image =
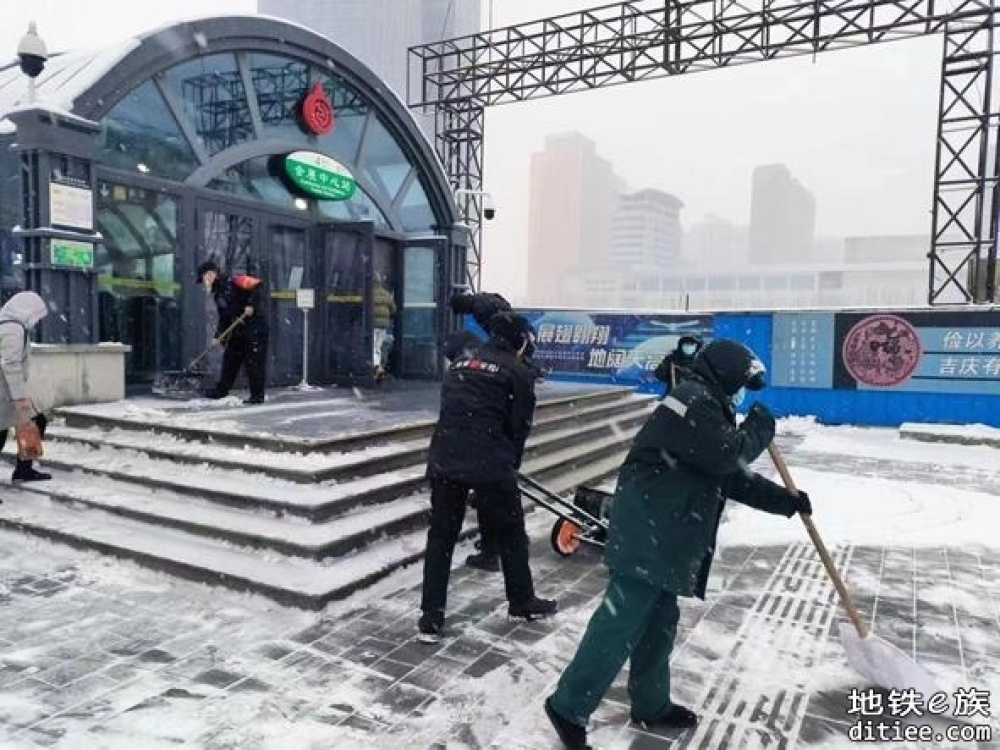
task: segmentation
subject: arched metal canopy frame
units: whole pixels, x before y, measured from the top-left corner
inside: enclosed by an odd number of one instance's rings
[[[203,56],[224,53],[235,54],[242,70],[246,53],[259,52],[298,60],[338,75],[361,94],[369,108],[369,119],[375,111],[414,168],[406,178],[393,204],[384,199],[365,174],[355,174],[359,186],[390,221],[410,184],[422,174],[426,177],[424,185],[432,211],[440,224],[435,230],[447,235],[456,223],[457,209],[443,168],[434,151],[420,134],[419,127],[402,101],[369,69],[333,42],[305,28],[276,19],[244,16],[222,16],[177,23],[148,33],[139,38],[139,43],[93,85],[76,98],[73,108],[74,114],[98,122],[132,91],[151,80],[163,95],[160,75],[174,66]],[[209,156],[191,136],[182,117],[178,121],[200,164],[183,183],[195,187],[202,187],[229,168],[256,157],[274,155],[304,148],[301,141],[269,137],[254,138]],[[167,106],[173,110],[176,105],[165,95]],[[249,97],[252,93],[252,86],[246,89]],[[251,106],[256,121],[257,110]]]

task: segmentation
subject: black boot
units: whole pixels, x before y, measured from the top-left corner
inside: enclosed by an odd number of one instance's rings
[[[488,572],[499,572],[500,568],[500,562],[497,556],[484,553],[476,553],[468,556],[465,561],[465,565],[472,568]]]
[[[443,618],[433,613],[423,612],[418,621],[418,639],[420,642],[432,644],[440,642],[443,636]]]
[[[697,725],[699,718],[693,711],[677,704],[671,704],[669,708],[659,717],[649,720],[641,719],[632,713],[631,718],[633,722],[649,729],[687,729]]]
[[[556,600],[548,600],[535,597],[525,602],[509,605],[508,612],[510,617],[524,619],[530,621],[543,619],[556,613],[558,606]]]
[[[34,469],[31,461],[17,460],[15,468],[12,477],[12,482],[28,482],[45,481],[51,479],[51,474],[40,472]]]
[[[204,394],[205,399],[218,400],[225,398],[227,394],[220,391],[217,387],[214,387],[207,390]]]
[[[249,398],[244,400],[243,403],[246,405],[264,404],[265,400],[264,395],[253,395]]]
[[[573,723],[559,715],[551,706],[551,697],[545,700],[544,708],[547,716],[557,733],[565,748],[572,750],[591,750],[591,746],[587,742],[587,732],[586,728]]]

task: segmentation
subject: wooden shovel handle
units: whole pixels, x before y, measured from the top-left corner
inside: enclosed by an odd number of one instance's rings
[[[868,629],[861,617],[853,600],[813,522],[810,515],[798,513],[815,547],[828,574],[832,580],[851,621],[862,639],[868,635]],[[768,447],[769,454],[787,489],[792,493],[798,495],[798,490],[783,457],[775,444],[771,443]]]
[[[245,312],[239,317],[224,331],[220,335],[218,339],[219,343],[223,343],[228,336],[236,327],[244,322],[248,317]],[[214,345],[210,345],[189,364],[186,371],[192,370],[214,347]]]

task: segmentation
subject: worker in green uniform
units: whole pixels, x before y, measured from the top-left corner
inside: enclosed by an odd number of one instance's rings
[[[704,597],[725,500],[729,498],[767,512],[791,517],[797,512],[812,514],[807,493],[794,494],[747,468],[770,444],[775,434],[775,420],[763,404],[756,403],[738,428],[735,413],[747,390],[764,388],[764,367],[749,349],[736,341],[721,339],[709,343],[696,357],[690,374],[660,403],[639,432],[620,472],[610,514],[605,561],[611,575],[604,599],[592,616],[575,656],[562,675],[555,692],[545,702],[545,711],[567,749],[588,749],[586,724],[624,665],[630,659],[629,690],[632,720],[649,728],[685,728],[697,724],[696,713],[671,701],[669,662],[679,620],[678,597]]]

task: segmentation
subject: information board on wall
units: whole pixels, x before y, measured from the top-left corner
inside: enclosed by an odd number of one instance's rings
[[[671,315],[645,315],[621,313],[595,313],[583,311],[556,311],[526,310],[521,312],[533,325],[537,333],[536,351],[533,358],[535,363],[553,373],[625,385],[640,385],[654,383],[653,371],[666,355],[675,348],[682,335],[696,335],[707,341],[712,337],[713,321],[712,316],[683,314]]]
[[[772,381],[775,386],[806,388],[822,388],[1000,395],[1000,311],[921,311],[916,312],[858,313],[779,313],[774,316],[772,361]]]

